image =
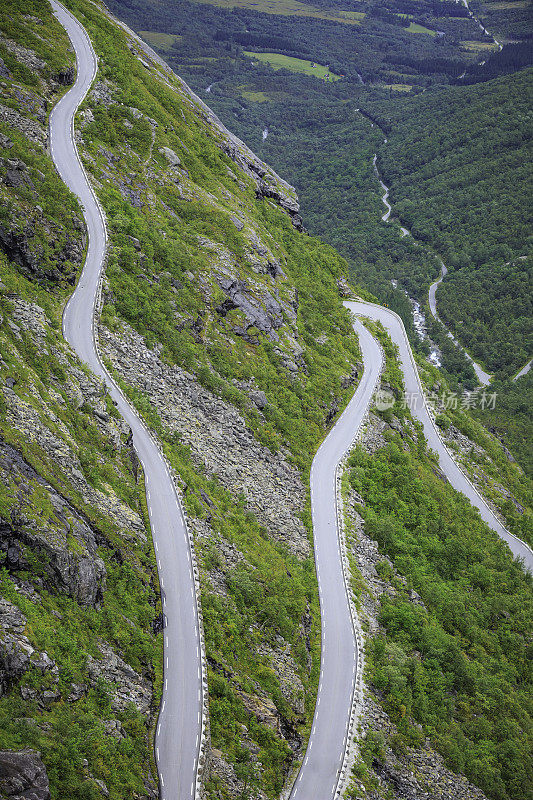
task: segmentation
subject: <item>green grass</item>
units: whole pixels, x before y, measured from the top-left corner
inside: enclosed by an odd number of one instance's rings
[[[495,51],[499,48],[494,42],[490,42],[470,41],[466,40],[461,42],[462,48],[469,51],[480,52],[486,52]]]
[[[437,35],[436,31],[432,30],[421,25],[417,23],[411,22],[409,26],[406,30],[412,33],[423,33],[428,34],[432,36],[436,36]]]
[[[391,84],[383,84],[384,88],[390,89],[393,91],[406,92],[410,92],[412,88],[412,85],[404,84],[395,83]]]
[[[268,64],[274,69],[287,69],[291,71],[301,73],[323,79],[328,75],[330,80],[338,80],[342,77],[331,72],[324,66],[308,60],[291,57],[275,53],[257,53],[249,51],[245,51],[245,55]]]
[[[155,48],[168,52],[177,41],[181,41],[183,37],[179,35],[172,34],[156,31],[146,31],[139,31],[139,35],[150,45]]]
[[[499,2],[487,4],[491,10],[515,10],[528,8],[532,4],[527,0],[517,0],[514,2]]]
[[[266,102],[270,99],[268,95],[261,91],[241,90],[241,94],[243,98],[251,102],[255,102],[260,103]]]

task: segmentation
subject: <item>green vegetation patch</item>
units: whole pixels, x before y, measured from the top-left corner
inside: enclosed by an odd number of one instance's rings
[[[242,89],[241,92],[242,97],[247,100],[251,102],[258,103],[268,102],[270,98],[268,95],[261,91],[254,91],[246,89]]]
[[[338,80],[342,77],[329,71],[329,67],[307,60],[288,56],[276,53],[259,53],[248,51],[244,51],[244,55],[270,65],[274,70],[287,69],[291,71],[313,76],[321,79],[334,81]]]
[[[412,86],[408,84],[403,84],[393,83],[391,84],[383,84],[383,88],[398,92],[411,92]]]
[[[422,33],[427,34],[433,36],[437,36],[437,32],[426,27],[418,23],[411,22],[409,26],[405,29],[409,32],[414,33]]]
[[[498,51],[498,46],[496,43],[492,42],[466,41],[462,41],[461,46],[467,50],[472,51],[479,52],[483,52]]]
[[[395,596],[381,595],[381,622],[386,632],[369,641],[369,677],[405,745],[421,746],[428,735],[451,769],[464,774],[494,800],[532,798],[533,763],[531,758],[533,731],[530,702],[532,678],[527,654],[532,632],[533,580],[511,556],[505,544],[489,529],[467,500],[442,479],[434,455],[427,452],[419,425],[412,426],[403,425],[401,434],[388,430],[388,444],[370,455],[359,445],[349,458],[349,484],[365,503],[357,508],[364,520],[366,530],[407,580],[405,587],[397,583]],[[387,366],[384,379],[397,397],[402,383],[392,344],[375,328],[386,348]],[[388,422],[395,416],[411,421],[399,403],[381,414]],[[424,605],[412,603],[409,594],[413,588],[420,596]]]
[[[139,35],[154,48],[157,48],[166,52],[170,51],[175,43],[182,40],[182,36],[176,34],[172,34],[156,31],[139,31]]]
[[[493,798],[523,798],[531,796],[531,720],[527,712],[531,683],[526,654],[526,643],[531,634],[532,584],[519,565],[513,563],[504,544],[483,524],[471,505],[436,476],[434,465],[413,443],[411,452],[404,452],[399,437],[371,457],[359,450],[352,456],[352,484],[364,499],[366,507],[360,510],[367,530],[423,599],[426,608],[415,606],[404,596],[383,599],[381,617],[387,636],[374,639],[371,649],[371,679],[375,687],[385,695],[385,708],[409,744],[421,744],[424,738],[408,723],[411,716],[422,725],[453,770],[463,772]]]
[[[452,329],[474,358],[479,359],[490,373],[500,372],[502,377],[513,375],[531,358],[533,343],[531,332],[533,272],[531,266],[531,245],[528,212],[532,184],[529,163],[531,111],[528,99],[533,71],[525,68],[511,75],[476,85],[451,87],[403,99],[393,104],[378,102],[366,107],[387,131],[388,141],[380,155],[379,164],[385,182],[390,186],[393,210],[418,240],[432,245],[442,257],[450,272],[438,290],[439,315]]]

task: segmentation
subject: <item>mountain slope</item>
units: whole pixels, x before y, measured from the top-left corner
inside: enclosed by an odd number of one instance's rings
[[[158,438],[178,475],[199,559],[209,676],[211,748],[205,775],[207,797],[278,797],[303,751],[316,698],[319,658],[319,611],[310,533],[308,470],[315,449],[360,377],[358,345],[339,295],[346,292],[345,263],[332,249],[301,232],[295,193],[225,130],[179,80],[155,62],[94,4],[80,1],[69,4],[88,29],[100,56],[100,75],[76,121],[78,146],[110,222],[110,253],[98,334],[105,361]],[[154,555],[148,530],[142,477],[127,430],[101,385],[89,375],[60,337],[61,310],[80,267],[86,243],[80,209],[61,185],[44,147],[48,109],[73,77],[67,43],[44,1],[36,0],[23,12],[12,2],[1,18],[5,56],[2,80],[8,98],[0,111],[3,209],[0,265],[2,281],[0,391],[1,464],[0,531],[3,554],[0,663],[0,763],[19,763],[12,752],[32,748],[25,758],[47,772],[54,798],[154,798],[157,792],[152,763],[152,725],[161,687],[161,609]]]
[[[81,212],[55,172],[45,150],[47,110],[73,78],[72,59],[66,38],[44,4],[35,2],[24,19],[13,6],[2,9],[3,103],[1,110],[2,202],[0,269],[1,308],[0,313],[0,550],[2,561],[0,613],[0,748],[3,779],[12,769],[24,786],[40,768],[39,751],[46,768],[43,780],[57,798],[101,797],[100,780],[112,797],[155,796],[150,740],[152,722],[159,694],[161,608],[153,552],[149,544],[142,474],[128,433],[101,385],[75,358],[60,336],[62,302],[69,294],[84,255],[85,235]],[[8,751],[31,748],[19,761]]]
[[[252,757],[256,783],[270,796],[279,792],[294,756],[298,754],[313,707],[318,663],[318,605],[309,539],[305,481],[313,450],[356,378],[357,343],[340,302],[337,284],[346,268],[332,250],[296,232],[297,204],[293,191],[218,125],[176,78],[157,79],[143,52],[133,56],[122,33],[89,4],[84,19],[97,46],[106,48],[100,80],[80,113],[81,151],[105,205],[111,228],[111,248],[100,337],[106,355],[119,377],[127,363],[128,392],[159,433],[171,463],[178,469],[202,560],[203,601],[210,669],[212,754],[209,786],[238,787]],[[22,337],[16,363],[5,356],[3,421],[20,454],[31,449],[8,375],[39,367],[28,394],[40,399],[42,425],[57,425],[50,395],[57,371],[60,381],[79,382],[77,361],[57,339],[60,309],[83,258],[84,237],[81,215],[59,181],[44,150],[46,110],[35,121],[26,97],[34,86],[54,100],[61,88],[46,64],[51,54],[39,45],[43,66],[36,67],[29,45],[48,28],[64,47],[65,74],[71,65],[65,41],[43,3],[28,20],[9,7],[4,24],[8,49],[29,63],[25,71],[6,59],[5,84],[11,94],[3,151],[5,205],[2,268],[5,336]],[[4,680],[4,719],[34,698],[38,737],[10,721],[0,745],[8,749],[29,745],[41,750],[54,793],[61,797],[99,791],[92,777],[105,783],[112,798],[153,792],[148,727],[157,698],[150,684],[160,669],[156,637],[159,602],[151,548],[143,537],[143,569],[128,567],[131,601],[139,594],[139,619],[155,627],[132,652],[118,616],[109,632],[96,626],[94,640],[76,639],[80,662],[72,677],[90,694],[91,674],[109,697],[119,688],[120,667],[93,666],[91,659],[120,657],[138,673],[144,694],[133,735],[125,724],[134,710],[91,705],[97,732],[84,747],[65,736],[73,767],[63,777],[56,765],[64,756],[54,733],[69,726],[60,721],[67,697],[68,664],[53,645],[47,645],[61,689],[42,701],[40,688],[18,700],[20,674],[15,670]],[[64,389],[62,397],[79,431],[69,437],[76,454],[71,469],[89,477],[101,493],[94,501],[100,513],[107,511],[106,493],[116,486],[136,510],[144,500],[138,486],[109,463],[125,447],[118,463],[128,469],[130,446],[109,444],[72,410]],[[10,571],[2,593],[31,617],[16,588],[25,579],[37,593],[62,590],[41,578],[42,546],[36,562],[20,557],[10,528],[5,528]],[[35,455],[36,475],[68,484],[69,463],[63,448],[51,449],[49,468]],[[108,583],[92,591],[98,609],[125,590],[104,557]],[[124,530],[112,538],[121,564],[139,559]],[[124,431],[109,400],[102,396],[96,411]],[[63,558],[74,562],[83,545],[66,536]],[[33,304],[9,324],[21,300],[44,307],[49,320]],[[45,485],[42,503],[53,503],[53,486]],[[73,577],[74,607],[84,601]],[[74,493],[71,514],[79,513],[80,498]],[[29,221],[42,195],[37,224]],[[50,438],[34,423],[39,442]],[[153,587],[142,606],[146,580]],[[9,495],[1,509],[10,519]],[[44,319],[42,336],[35,320]],[[100,535],[94,539],[106,551]]]

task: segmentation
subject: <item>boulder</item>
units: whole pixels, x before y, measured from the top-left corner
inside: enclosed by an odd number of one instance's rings
[[[39,752],[29,749],[18,751],[0,751],[0,796],[8,800],[51,800],[49,788],[49,782],[45,766],[41,759]]]
[[[246,328],[254,327],[277,341],[279,337],[276,331],[283,325],[283,313],[281,304],[268,292],[264,292],[261,301],[250,292],[247,281],[228,278],[220,278],[218,283],[228,297],[215,309],[221,316],[225,316],[233,309],[239,309],[244,314],[247,324]]]
[[[252,402],[256,405],[258,409],[263,410],[266,406],[268,402],[267,396],[264,391],[259,390],[255,390],[250,393],[250,398]]]
[[[63,86],[71,86],[75,81],[76,71],[73,65],[65,70],[59,71],[54,77],[57,82],[58,83]]]
[[[167,147],[163,147],[159,149],[159,153],[165,157],[171,166],[178,167],[181,163],[180,159],[178,156],[171,148]]]

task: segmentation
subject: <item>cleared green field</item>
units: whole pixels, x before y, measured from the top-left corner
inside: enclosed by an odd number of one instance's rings
[[[139,35],[152,47],[167,52],[171,49],[174,43],[181,40],[183,36],[154,31],[139,31]]]
[[[342,76],[331,73],[327,67],[307,60],[287,56],[275,53],[259,53],[248,51],[244,51],[245,55],[256,60],[269,64],[272,68],[277,70],[282,68],[320,78],[334,81],[339,80]]]
[[[365,18],[365,13],[346,10],[332,10],[322,9],[312,5],[295,0],[195,0],[195,2],[213,5],[225,8],[241,8],[250,9],[258,12],[276,15],[312,17],[354,25],[359,25],[361,19]]]
[[[410,92],[413,86],[406,84],[393,83],[391,84],[383,84],[383,87],[389,89],[393,91],[404,92]]]
[[[259,103],[266,102],[270,99],[268,95],[260,91],[256,91],[241,89],[240,93],[243,98],[251,102],[255,102]]]
[[[428,34],[432,36],[436,36],[437,35],[436,31],[427,28],[417,23],[411,22],[409,26],[406,30],[413,33],[423,33]]]
[[[481,52],[486,51],[496,51],[499,47],[493,42],[466,41],[461,41],[462,48],[471,51]]]

